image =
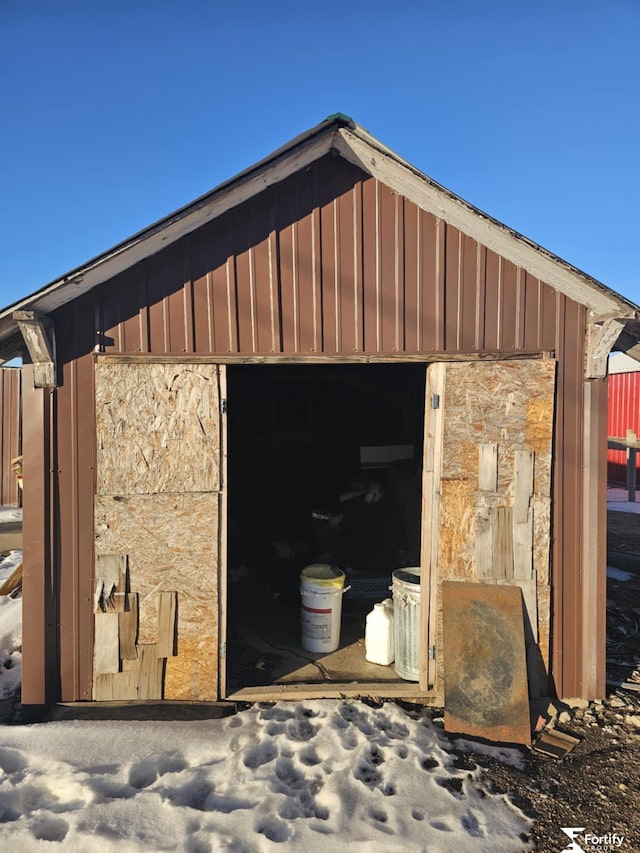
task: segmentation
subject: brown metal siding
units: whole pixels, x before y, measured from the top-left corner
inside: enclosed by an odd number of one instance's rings
[[[6,506],[16,506],[20,504],[21,500],[16,474],[12,470],[11,460],[21,454],[21,425],[22,413],[21,390],[21,368],[6,367],[0,369],[0,504]]]
[[[582,513],[577,495],[581,495],[583,346],[586,311],[546,285],[340,159],[328,157],[215,220],[57,313],[64,383],[57,393],[56,427],[59,445],[58,474],[61,586],[62,696],[66,699],[86,699],[90,688],[91,658],[90,608],[85,605],[91,596],[94,415],[92,349],[101,340],[107,353],[128,353],[228,355],[364,354],[469,353],[486,351],[555,350],[559,360],[553,524],[553,654],[555,687],[561,695],[580,693],[581,643],[580,601]]]

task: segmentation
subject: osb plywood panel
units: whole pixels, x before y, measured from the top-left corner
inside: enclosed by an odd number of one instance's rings
[[[440,510],[438,533],[438,581],[456,580],[519,585],[529,591],[528,611],[536,621],[529,645],[538,640],[538,648],[528,650],[531,666],[538,659],[540,672],[531,672],[532,680],[542,682],[548,662],[550,611],[549,595],[551,454],[555,392],[555,363],[551,360],[524,360],[505,363],[447,364],[443,405],[442,478],[440,484]],[[495,477],[493,447],[497,447],[497,472]]]
[[[217,365],[203,364],[116,364],[97,361],[96,366],[97,480],[97,495],[121,495],[181,492],[210,492],[219,490],[219,423],[220,409]]]
[[[504,515],[505,508],[511,512],[516,500],[516,472],[520,472],[525,454],[531,454],[533,468],[532,523],[534,544],[531,574],[537,573],[539,583],[546,583],[548,576],[550,535],[549,526],[549,503],[551,472],[551,455],[555,390],[555,361],[547,359],[503,362],[446,364],[440,522],[439,565],[441,577],[463,580],[476,578],[476,531],[478,512],[481,519]],[[495,492],[487,490],[486,461],[487,447],[497,445],[497,479]],[[518,511],[524,510],[519,488],[518,493]],[[487,576],[484,566],[480,575]]]
[[[500,362],[447,364],[446,372],[445,429],[443,445],[443,479],[478,479],[478,444],[498,444],[499,491],[512,483],[513,450],[531,450],[535,452],[535,494],[547,496],[550,492],[550,462],[555,390],[555,361],[551,359],[537,360],[531,359]]]
[[[217,698],[218,613],[218,494],[161,495],[119,497],[96,497],[96,554],[127,553],[130,588],[138,594],[139,602],[138,644],[152,644],[158,641],[158,592],[175,592],[177,596],[177,655],[167,667],[164,689],[164,699],[213,700]]]

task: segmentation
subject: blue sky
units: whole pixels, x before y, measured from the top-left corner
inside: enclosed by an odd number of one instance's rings
[[[0,307],[34,291],[219,184],[334,112],[345,112],[403,157],[462,197],[634,301],[640,303],[640,144],[640,61],[640,4],[635,0],[540,0],[529,5],[506,0],[394,3],[326,0],[322,3],[180,0],[91,0],[0,0]]]

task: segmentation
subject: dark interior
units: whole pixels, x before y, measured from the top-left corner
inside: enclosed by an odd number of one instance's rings
[[[231,689],[279,683],[330,680],[397,680],[394,668],[367,664],[364,658],[364,620],[375,602],[391,596],[392,571],[403,566],[419,565],[425,364],[344,364],[340,365],[232,366],[228,368],[228,589],[227,683]],[[300,645],[300,571],[315,562],[328,563],[343,570],[350,590],[343,595],[340,649],[333,656],[304,653]]]

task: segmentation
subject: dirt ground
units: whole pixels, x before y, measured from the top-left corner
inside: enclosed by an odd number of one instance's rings
[[[619,579],[611,572],[607,585],[607,696],[605,700],[589,703],[576,701],[573,707],[561,708],[556,721],[557,728],[581,738],[579,742],[562,760],[547,758],[534,751],[523,752],[525,769],[519,770],[477,753],[459,753],[461,768],[480,765],[496,790],[505,793],[535,821],[530,841],[540,853],[556,853],[568,849],[590,851],[640,851],[640,514],[609,513],[609,549],[629,555],[625,563],[628,579]],[[570,840],[561,827],[581,827],[585,831],[575,840],[579,847],[569,848]],[[586,836],[586,832],[601,839],[598,844]],[[614,834],[625,838],[617,847]],[[624,687],[626,682],[639,688]]]

